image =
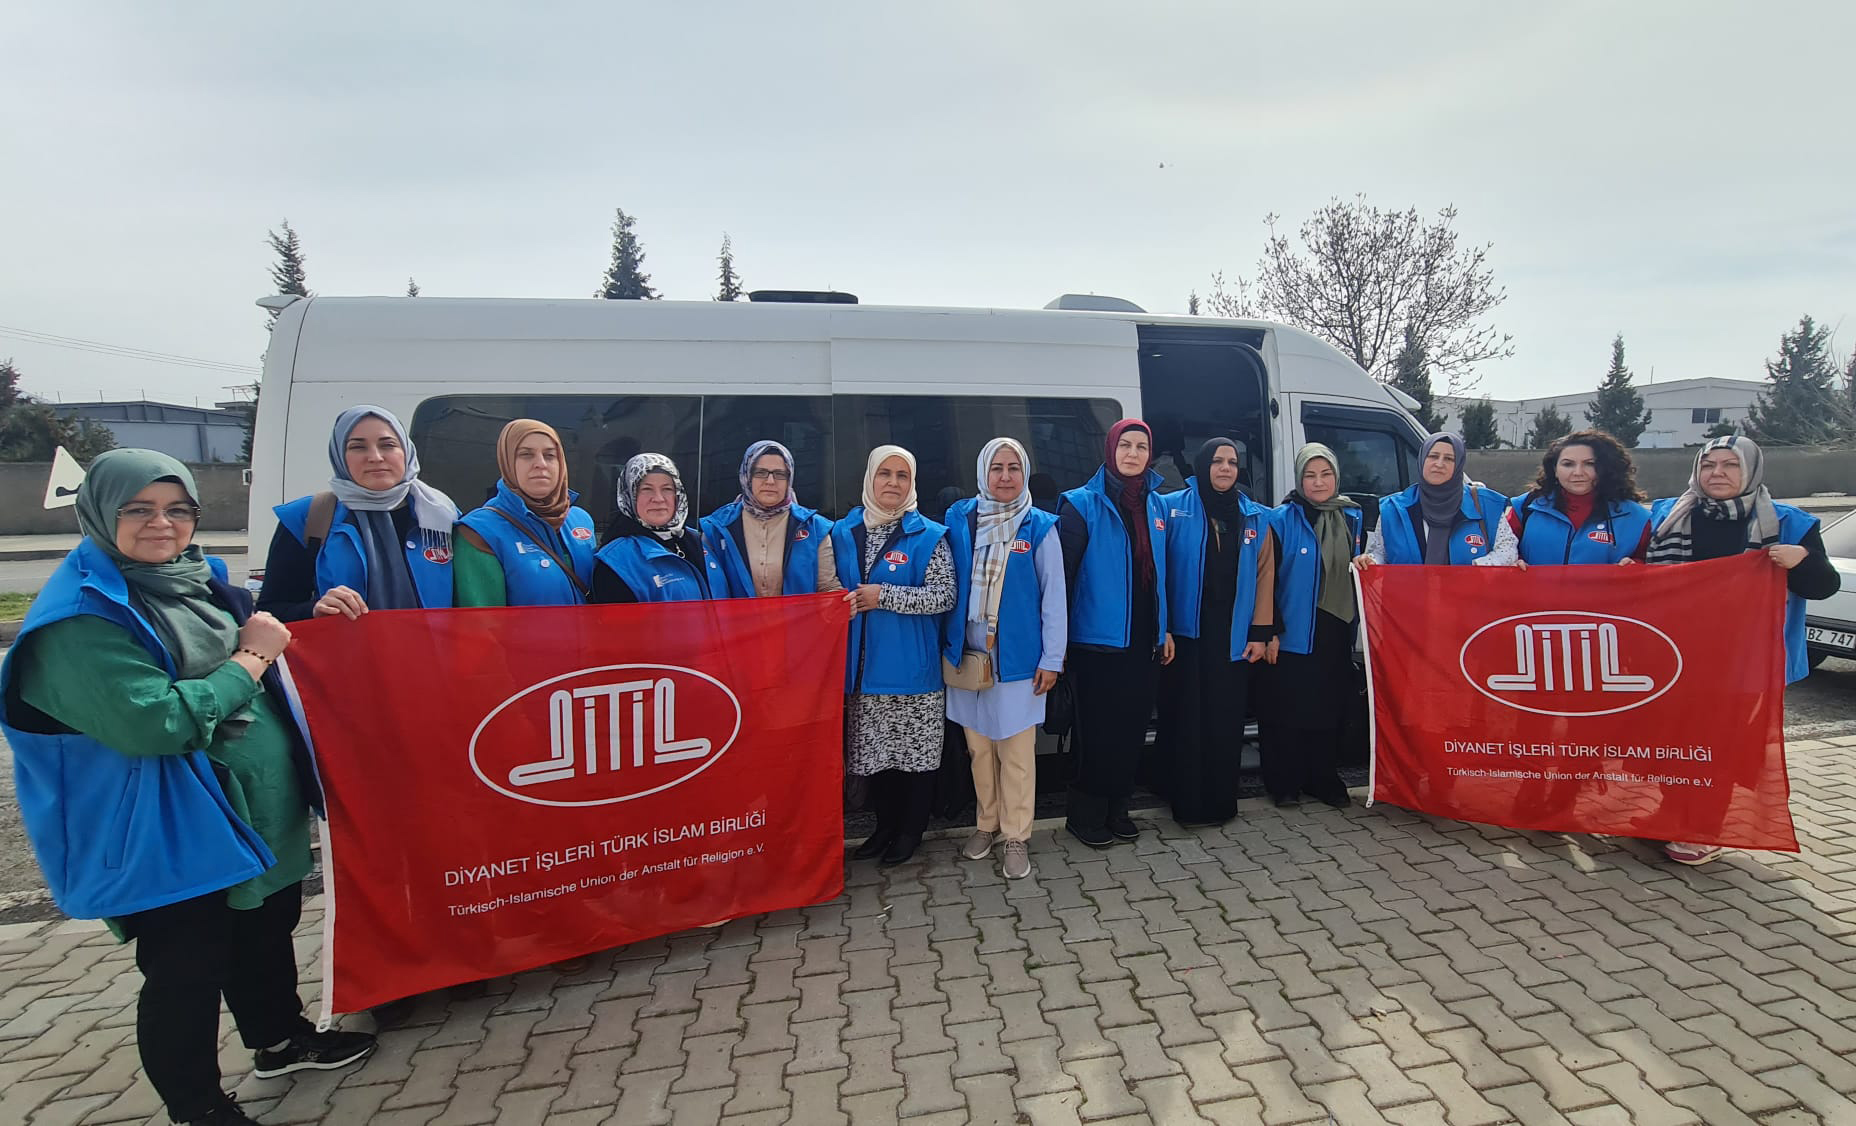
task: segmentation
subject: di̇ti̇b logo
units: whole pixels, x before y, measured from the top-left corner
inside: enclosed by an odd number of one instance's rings
[[[1638,619],[1579,610],[1538,612],[1502,618],[1480,627],[1461,647],[1459,662],[1464,676],[1478,692],[1512,708],[1538,714],[1567,717],[1608,715],[1642,706],[1669,691],[1681,674],[1683,662],[1679,648],[1666,633]]]
[[[727,752],[741,729],[742,711],[735,693],[714,676],[685,667],[633,664],[584,669],[533,684],[501,702],[480,721],[469,746],[472,769],[486,786],[508,797],[539,805],[582,806],[613,804],[647,796],[686,782],[711,766]]]

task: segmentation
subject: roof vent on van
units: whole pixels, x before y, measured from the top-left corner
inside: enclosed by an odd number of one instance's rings
[[[275,294],[263,296],[255,300],[255,304],[259,307],[275,312],[280,312],[296,302],[304,299],[301,295],[293,294]]]
[[[769,290],[755,290],[748,294],[749,302],[858,304],[857,295],[838,291]]]
[[[1144,309],[1125,299],[1111,296],[1088,294],[1062,294],[1043,307],[1047,310],[1103,311],[1145,313]]]

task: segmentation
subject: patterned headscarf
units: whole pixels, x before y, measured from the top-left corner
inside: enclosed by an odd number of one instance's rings
[[[623,471],[617,493],[616,505],[619,512],[662,539],[675,539],[681,537],[687,521],[689,508],[688,494],[675,464],[668,456],[659,453],[647,452],[638,454],[628,461]],[[646,475],[660,472],[668,475],[674,483],[676,494],[675,512],[672,521],[668,525],[652,526],[644,523],[636,510],[636,499],[639,487]]]
[[[1023,444],[1009,437],[999,437],[988,442],[979,455],[977,466],[979,493],[977,504],[977,523],[969,591],[968,620],[997,623],[1006,567],[1012,545],[1025,514],[1032,502],[1028,486],[1023,484],[1017,496],[1012,501],[998,501],[988,490],[988,470],[995,456],[1005,448],[1016,452],[1023,471],[1021,482],[1030,474],[1030,460]]]
[[[740,487],[739,503],[748,514],[758,520],[769,520],[787,511],[796,501],[794,459],[789,450],[779,442],[771,440],[760,440],[749,446],[743,458],[738,475]],[[782,458],[788,477],[788,486],[784,498],[777,504],[770,507],[761,505],[754,499],[751,484],[751,472],[757,461],[767,453],[776,453]]]
[[[1686,562],[1692,559],[1694,516],[1698,514],[1713,520],[1736,522],[1751,518],[1747,525],[1748,547],[1763,547],[1779,542],[1780,520],[1763,480],[1763,452],[1752,439],[1742,436],[1724,436],[1707,443],[1698,452],[1687,488],[1662,524],[1656,528],[1645,559],[1652,563]],[[1708,453],[1720,450],[1732,450],[1741,461],[1743,479],[1740,495],[1722,500],[1708,497],[1699,484],[1700,463]]]

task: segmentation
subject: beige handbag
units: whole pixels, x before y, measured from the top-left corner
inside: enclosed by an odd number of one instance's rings
[[[976,692],[991,688],[994,682],[992,662],[990,654],[982,651],[965,649],[958,667],[943,657],[943,678],[945,686]]]

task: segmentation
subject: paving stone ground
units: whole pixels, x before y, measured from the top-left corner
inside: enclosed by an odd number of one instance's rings
[[[1801,854],[1739,853],[1700,869],[1678,868],[1642,841],[1512,831],[1422,817],[1389,807],[1281,810],[1253,801],[1224,829],[1187,831],[1156,818],[1138,844],[1096,853],[1045,829],[1033,841],[1037,878],[1011,884],[940,839],[892,871],[852,863],[840,900],[612,950],[574,977],[544,969],[419,998],[383,1033],[379,1053],[357,1069],[257,1081],[227,1022],[221,1061],[243,1104],[265,1123],[378,1123],[384,1126],[729,1124],[1184,1123],[1613,1124],[1856,1123],[1856,736],[1789,748]],[[132,1042],[137,975],[127,951],[96,925],[68,922],[0,927],[0,1124],[165,1123]],[[320,900],[311,900],[298,939],[306,996],[317,991]]]

